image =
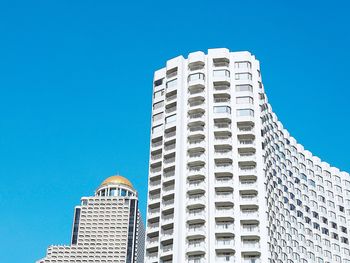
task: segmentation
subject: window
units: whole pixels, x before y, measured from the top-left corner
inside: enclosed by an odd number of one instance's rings
[[[215,106],[214,109],[214,113],[231,113],[231,108],[227,106]]]
[[[168,90],[169,89],[175,87],[177,84],[177,79],[173,79],[173,80],[167,82],[166,86]]]
[[[153,121],[154,122],[162,119],[163,117],[163,113],[160,113],[153,115],[152,119]]]
[[[235,62],[235,68],[251,68],[251,63],[248,61],[242,61],[238,62]]]
[[[164,106],[164,101],[159,101],[161,102],[158,102],[154,104],[153,105],[153,110],[159,109],[160,108]]]
[[[253,104],[253,98],[249,96],[245,96],[247,97],[237,97],[236,99],[236,103],[239,104]]]
[[[237,112],[237,116],[254,116],[254,111],[251,109],[238,109]]]
[[[203,80],[205,79],[205,75],[202,73],[195,73],[197,74],[192,74],[188,76],[188,82],[196,80],[201,80],[199,79]]]
[[[163,81],[163,77],[162,79],[157,79],[159,80],[154,81],[154,87],[156,87],[162,85]]]
[[[176,114],[173,114],[175,115],[168,116],[165,121],[166,124],[171,123],[176,121]]]
[[[252,80],[252,74],[250,73],[236,73],[235,75],[235,79],[238,80]]]
[[[216,77],[230,77],[230,72],[227,70],[214,70],[213,72],[213,76]]]
[[[154,99],[161,97],[164,93],[164,89],[159,91],[158,91],[154,93]]]
[[[161,125],[158,125],[154,127],[152,127],[152,133],[156,133],[162,131],[163,127],[162,123]]]
[[[236,92],[242,92],[246,91],[253,92],[253,87],[250,85],[236,85]]]

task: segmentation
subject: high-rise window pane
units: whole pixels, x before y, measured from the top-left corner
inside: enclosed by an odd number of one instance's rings
[[[188,81],[192,81],[202,79],[200,80],[204,80],[205,79],[205,75],[202,73],[195,73],[197,74],[192,74],[188,76]]]
[[[167,89],[169,89],[175,87],[177,84],[177,79],[173,79],[175,80],[168,81],[166,85]]]
[[[161,124],[162,125],[158,125],[152,128],[152,133],[156,133],[162,131],[163,129],[163,125]]]
[[[163,117],[163,113],[158,113],[160,114],[153,115],[153,116],[152,119],[153,117],[153,122],[156,121],[161,120]]]
[[[176,120],[176,114],[174,115],[172,115],[166,118],[166,123],[169,123],[177,121]]]
[[[239,104],[253,104],[253,98],[249,96],[245,96],[247,97],[237,97],[236,99],[236,103]]]
[[[248,61],[242,61],[238,62],[235,62],[235,68],[251,68],[251,63]]]
[[[155,110],[160,108],[164,106],[164,101],[159,101],[161,102],[158,102],[154,104],[153,105],[153,109]]]
[[[253,87],[250,85],[236,85],[236,92],[250,91],[251,92],[253,91]]]
[[[161,91],[158,91],[154,93],[154,97],[155,99],[160,97],[164,94],[164,90],[159,90]]]
[[[231,113],[231,108],[227,106],[215,106],[214,108],[214,112],[217,113]]]
[[[213,72],[213,76],[216,77],[223,77],[227,76],[225,77],[230,77],[230,72],[227,70],[214,70]]]
[[[252,74],[250,73],[236,73],[235,75],[235,79],[238,80],[252,80]]]
[[[237,112],[237,116],[254,116],[254,111],[250,109],[238,109]]]

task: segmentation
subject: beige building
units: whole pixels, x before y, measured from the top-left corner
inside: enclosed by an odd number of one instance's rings
[[[72,231],[71,244],[64,246],[50,246],[47,250],[47,256],[36,263],[77,262],[87,263],[90,262],[130,263],[143,262],[144,246],[144,228],[138,208],[138,200],[137,193],[130,182],[125,178],[121,176],[111,176],[101,183],[96,191],[94,196],[81,198],[81,204],[75,207],[74,217]]]

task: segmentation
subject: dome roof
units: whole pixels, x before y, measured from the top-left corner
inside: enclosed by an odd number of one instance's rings
[[[124,177],[119,175],[117,175],[109,177],[102,182],[100,186],[101,187],[110,184],[115,184],[124,185],[129,187],[133,189],[133,187],[130,181]]]

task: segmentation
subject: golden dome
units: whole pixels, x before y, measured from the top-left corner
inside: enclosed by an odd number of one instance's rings
[[[133,188],[133,187],[130,181],[127,179],[121,176],[117,175],[113,176],[112,176],[104,180],[100,186],[101,187],[110,184],[119,184],[127,186],[131,188]]]

